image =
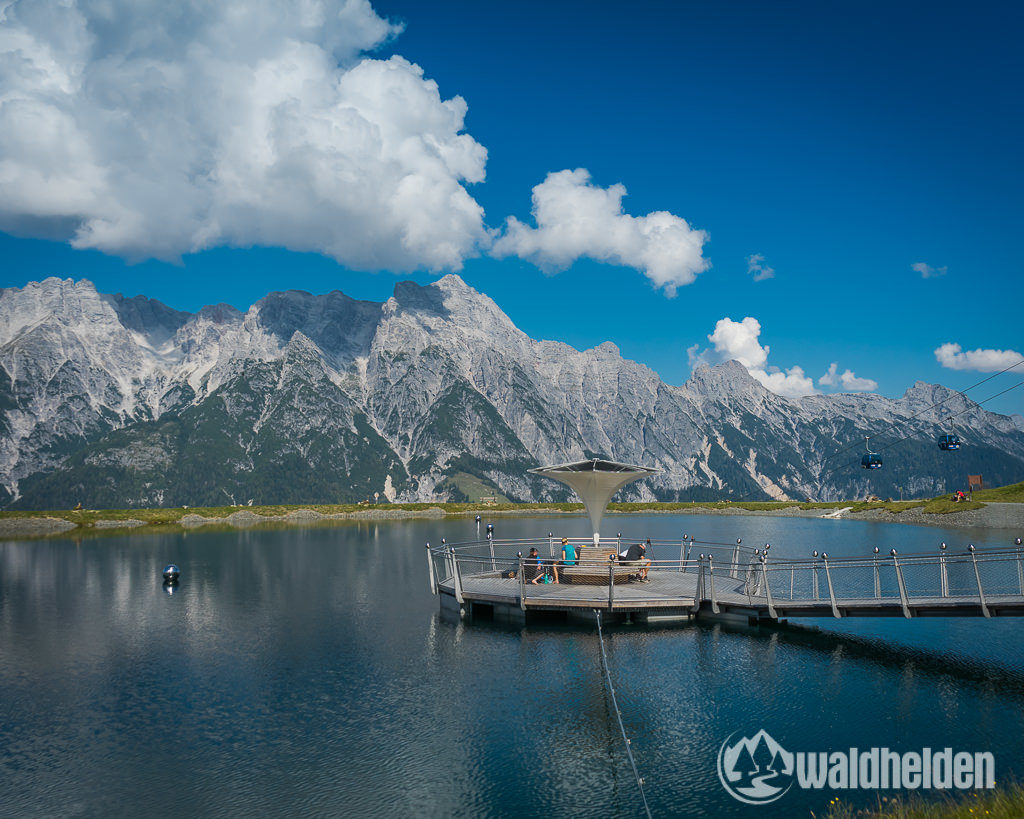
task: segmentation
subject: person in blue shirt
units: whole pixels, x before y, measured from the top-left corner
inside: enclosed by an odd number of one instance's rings
[[[558,575],[553,560],[545,560],[540,557],[536,547],[531,547],[529,555],[524,564],[524,570],[526,574],[526,579],[533,584],[558,583]]]
[[[578,555],[576,548],[567,538],[563,537],[561,543],[561,559],[552,567],[556,583],[560,581],[558,570],[558,566],[573,566],[577,565]]]
[[[524,562],[525,580],[534,584],[539,584],[544,582],[543,562],[540,558],[536,547],[531,547],[528,555]]]
[[[562,544],[562,559],[561,564],[571,566],[576,565],[577,556],[575,546],[570,543],[568,539],[563,537],[561,542]]]

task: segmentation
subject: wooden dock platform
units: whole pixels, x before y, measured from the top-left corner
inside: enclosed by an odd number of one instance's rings
[[[587,614],[596,609],[623,614],[668,614],[686,616],[732,616],[760,620],[777,620],[798,617],[990,617],[1024,615],[1024,549],[974,550],[956,554],[889,556],[831,559],[825,554],[812,560],[769,561],[766,552],[741,553],[738,546],[722,550],[716,563],[710,550],[693,559],[653,562],[649,568],[649,582],[620,582],[614,564],[603,582],[544,584],[525,583],[521,560],[481,554],[460,555],[453,547],[430,554],[431,587],[441,598],[442,607],[465,614],[476,610],[523,622],[528,612],[559,612]]]

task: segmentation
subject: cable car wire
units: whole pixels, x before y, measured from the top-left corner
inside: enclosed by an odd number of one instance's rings
[[[1024,357],[1016,362],[962,390],[955,391],[950,395],[940,401],[933,404],[908,417],[905,421],[895,422],[894,428],[904,427],[908,423],[935,408],[947,402],[957,395],[967,398],[966,393],[1002,374],[1023,364],[1024,364]],[[846,447],[823,459],[821,463],[822,465],[860,446],[858,441]],[[956,414],[962,414],[968,410]],[[991,397],[985,401],[992,400]],[[981,406],[982,402],[976,405]],[[999,396],[991,396],[993,398]],[[822,476],[830,474],[830,472]],[[949,417],[956,417],[956,415]],[[900,440],[907,440],[905,438]]]
[[[976,408],[979,408],[988,402],[995,399],[1012,390],[1024,385],[1024,380],[1023,380],[1015,384],[984,400],[964,409],[959,412],[949,416],[949,419],[955,418]],[[888,444],[878,447],[876,454],[892,448],[894,446],[907,440],[914,435],[911,433]],[[849,462],[845,462],[837,465],[831,469],[821,474],[817,479],[819,483],[834,472],[845,467],[849,466]],[[1020,362],[1012,366],[1017,366],[1021,363],[1024,363],[1024,358]],[[986,381],[991,379],[985,379]],[[985,382],[979,382],[979,384]],[[932,406],[937,406],[937,404]]]
[[[1024,384],[1023,380],[1009,387],[981,402],[977,403],[977,407],[981,407],[985,403],[994,399]],[[892,447],[912,437],[910,434],[904,437],[879,448],[879,451],[883,451]],[[948,417],[951,419],[968,412],[975,408],[975,407],[968,407]]]

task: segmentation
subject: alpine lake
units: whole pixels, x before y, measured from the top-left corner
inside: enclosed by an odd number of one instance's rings
[[[281,528],[0,542],[0,816],[70,816],[635,817],[645,812],[605,681],[596,627],[585,622],[510,628],[443,617],[429,587],[424,543],[475,539],[478,531],[472,517]],[[775,627],[694,623],[604,626],[610,675],[652,815],[663,816],[823,816],[835,797],[857,806],[875,806],[894,791],[792,788],[771,804],[745,805],[726,792],[717,773],[718,752],[731,735],[752,737],[763,728],[786,750],[816,752],[883,747],[902,752],[930,749],[993,753],[997,785],[1024,774],[1024,630],[1016,618],[798,620]],[[1018,533],[778,516],[607,515],[604,529],[631,538],[771,542],[773,556],[863,555],[876,546],[910,552],[1008,544]],[[587,529],[583,516],[493,517],[497,538],[580,535]],[[181,567],[181,583],[167,593],[160,572],[171,561]]]

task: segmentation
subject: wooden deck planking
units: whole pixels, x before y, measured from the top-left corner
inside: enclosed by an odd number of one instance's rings
[[[651,571],[650,583],[615,584],[612,608],[621,609],[687,608],[693,606],[699,577],[693,573]],[[555,609],[576,608],[609,608],[609,585],[561,584],[525,584],[525,604],[527,608]],[[479,575],[467,575],[462,578],[463,595],[469,600],[490,603],[520,604],[519,580],[502,578],[496,572]],[[975,616],[981,612],[980,599],[975,595],[909,597],[908,606],[912,613]],[[765,594],[747,596],[742,582],[730,577],[716,577],[714,581],[714,597],[720,608],[767,614],[768,602]],[[881,597],[835,598],[836,606],[844,616],[861,612],[885,616],[903,616],[903,604],[898,595]],[[832,604],[827,594],[814,599],[773,596],[773,604],[778,616],[788,617],[797,616],[830,617]],[[1024,596],[1010,595],[985,596],[989,611],[1024,614]],[[453,593],[453,583],[449,580],[439,584],[442,589]],[[711,599],[711,589],[707,588],[702,599],[706,605]]]

